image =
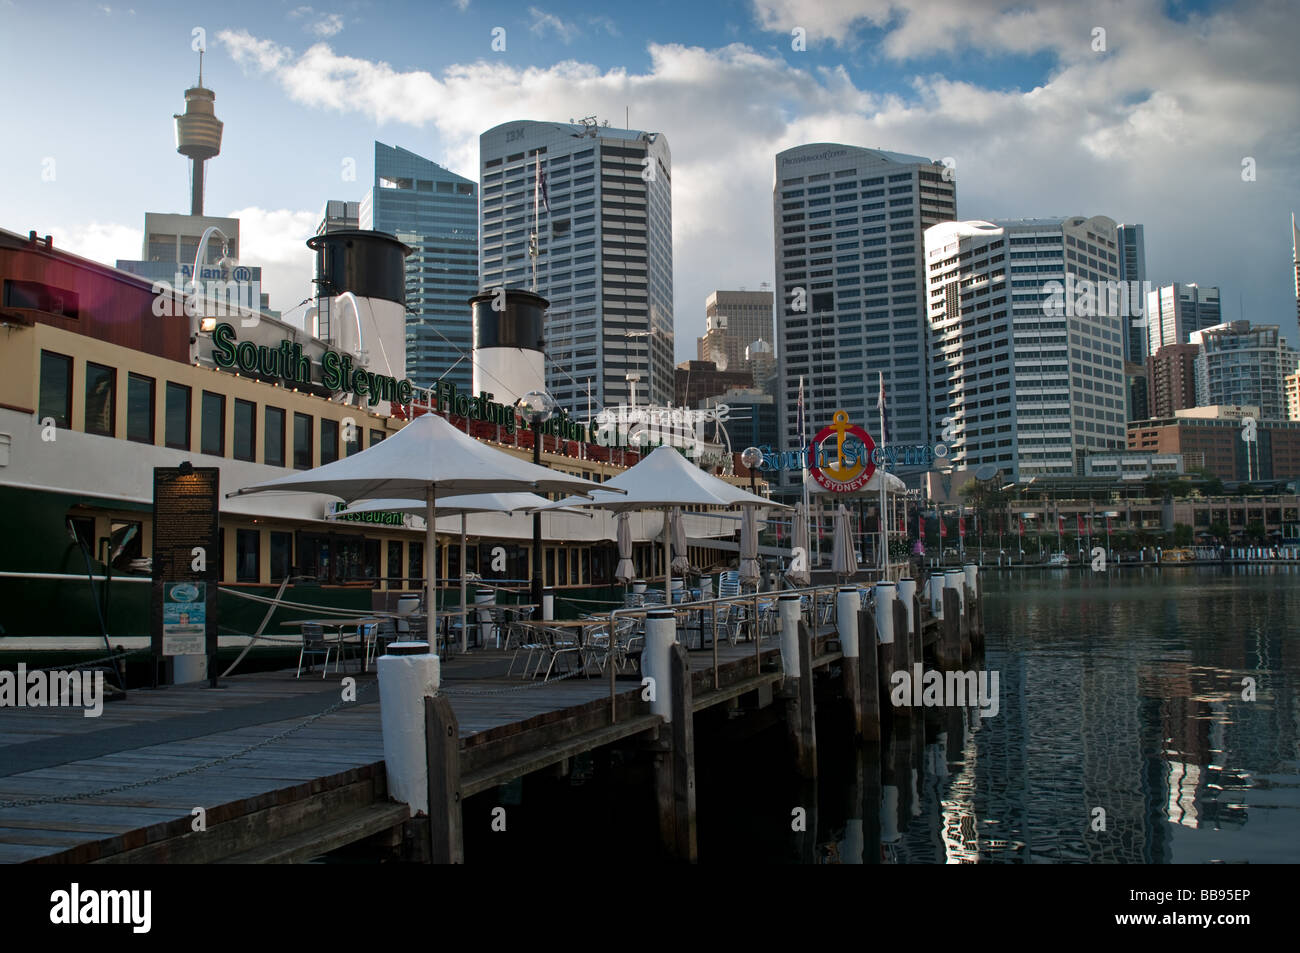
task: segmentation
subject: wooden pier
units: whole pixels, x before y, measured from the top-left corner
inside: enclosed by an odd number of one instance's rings
[[[81,708],[0,708],[0,863],[301,862],[361,841],[409,860],[456,862],[464,859],[460,812],[464,800],[573,758],[612,745],[641,745],[654,759],[661,839],[667,854],[687,862],[696,859],[693,714],[721,705],[752,711],[783,704],[795,764],[806,777],[816,774],[813,688],[849,698],[855,736],[875,740],[888,713],[888,672],[924,654],[944,666],[958,666],[983,636],[979,601],[967,589],[965,613],[951,589],[941,623],[916,599],[917,631],[907,636],[907,612],[895,604],[895,644],[877,646],[871,612],[861,613],[862,664],[846,667],[835,624],[799,622],[800,679],[785,676],[780,636],[718,647],[716,669],[713,650],[672,649],[672,718],[651,712],[638,676],[619,680],[612,699],[608,679],[577,676],[540,684],[505,675],[509,655],[489,652],[444,660],[440,694],[425,701],[429,804],[417,817],[389,797],[375,672],[294,678],[293,670],[231,676],[216,690],[199,685],[131,691],[124,700],[107,703],[100,718],[85,718]],[[844,692],[841,671],[856,671],[860,685]]]

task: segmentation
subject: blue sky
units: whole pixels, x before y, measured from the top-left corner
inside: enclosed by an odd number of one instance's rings
[[[326,198],[359,198],[370,177],[373,140],[402,145],[474,178],[478,132],[506,119],[601,117],[665,133],[673,150],[677,356],[692,357],[708,290],[771,281],[771,183],[774,152],[805,141],[835,141],[955,159],[961,218],[1097,214],[1146,225],[1150,278],[1221,285],[1227,317],[1281,323],[1292,344],[1298,343],[1290,271],[1290,211],[1300,209],[1300,32],[1286,2],[1021,4],[992,0],[735,0],[719,3],[465,3],[264,3],[185,4],[0,0],[0,53],[11,79],[0,106],[7,147],[0,151],[0,228],[52,232],[60,243],[102,260],[137,256],[144,211],[186,211],[187,162],[174,152],[172,119],[198,69],[190,31],[206,30],[205,83],[215,89],[217,114],[226,124],[222,155],[209,164],[207,211],[243,217],[245,260],[263,262],[275,306],[305,297],[311,262],[302,246]],[[491,49],[494,27],[506,29],[506,51]],[[1240,164],[1253,158],[1256,178],[1243,182]],[[791,49],[796,26],[806,35],[806,51]],[[357,181],[342,177],[347,159],[356,159]],[[1106,49],[1095,50],[1095,28],[1105,28]]]

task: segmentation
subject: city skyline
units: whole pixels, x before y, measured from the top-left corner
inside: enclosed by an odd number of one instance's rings
[[[1276,323],[1297,340],[1289,214],[1299,205],[1295,132],[1275,118],[1300,113],[1290,60],[1296,28],[1282,3],[1186,4],[1171,12],[1151,3],[1109,12],[1105,49],[1092,49],[1095,13],[1046,6],[1018,29],[1006,3],[978,15],[935,2],[913,14],[894,2],[871,5],[874,21],[841,9],[767,1],[672,15],[635,10],[602,19],[570,3],[514,12],[480,4],[393,8],[400,19],[436,18],[443,43],[417,42],[420,29],[395,31],[348,8],[270,17],[237,2],[206,24],[204,79],[226,128],[221,155],[208,163],[206,211],[242,218],[246,259],[263,264],[273,307],[286,308],[307,295],[311,261],[301,242],[314,232],[324,200],[358,194],[373,173],[366,158],[374,139],[397,143],[473,180],[479,133],[513,119],[559,120],[589,115],[662,132],[674,146],[675,361],[690,358],[705,325],[697,303],[710,289],[772,282],[769,227],[761,200],[771,187],[771,156],[805,142],[830,141],[952,159],[963,182],[961,218],[997,220],[1078,212],[1144,224],[1148,279],[1161,283],[1205,279],[1223,288],[1224,318]],[[209,13],[144,4],[57,22],[79,69],[57,71],[11,124],[16,147],[0,159],[7,182],[32,182],[12,195],[5,227],[53,234],[63,246],[106,262],[134,255],[143,209],[185,210],[189,163],[175,153],[172,118],[198,69],[189,36]],[[86,108],[86,132],[112,144],[126,161],[100,164],[66,131],[39,119],[72,90]],[[50,27],[52,13],[12,4],[0,12],[14,27],[0,43],[19,72],[40,68],[16,37]],[[1200,241],[1205,206],[1215,207],[1217,243]],[[1251,83],[1226,82],[1243,68],[1244,37],[1249,37]],[[496,26],[507,31],[506,51],[490,47]],[[149,63],[123,70],[121,51]],[[805,49],[794,50],[796,27],[805,32]]]

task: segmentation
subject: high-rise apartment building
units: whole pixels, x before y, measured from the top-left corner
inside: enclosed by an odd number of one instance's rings
[[[1297,319],[1300,322],[1300,227],[1297,226],[1295,214],[1293,212],[1292,217],[1294,285],[1296,299]]]
[[[1118,226],[1119,262],[1119,280],[1128,284],[1130,290],[1128,300],[1132,304],[1127,314],[1123,315],[1125,322],[1124,357],[1126,361],[1143,363],[1148,355],[1147,338],[1147,325],[1145,319],[1145,297],[1141,289],[1147,279],[1144,244],[1144,226],[1139,224],[1124,224]]]
[[[1300,371],[1287,375],[1284,379],[1284,386],[1287,416],[1287,420],[1300,421]]]
[[[928,279],[931,433],[948,438],[949,461],[959,469],[994,463],[1013,479],[1082,475],[1087,454],[1125,446],[1127,397],[1123,357],[1123,323],[1116,300],[1082,291],[1118,280],[1116,223],[1105,216],[994,222],[947,222],[927,229],[924,238]]]
[[[877,411],[878,375],[883,373],[890,425],[889,443],[919,444],[928,442],[924,228],[956,217],[955,185],[951,169],[924,157],[829,143],[812,143],[776,155],[773,198],[775,243],[779,423],[783,447],[798,448],[797,402],[802,378],[809,439],[842,408],[852,421],[878,436]]]
[[[1200,287],[1195,284],[1174,283],[1162,286],[1149,292],[1146,297],[1147,339],[1147,356],[1153,355],[1164,345],[1188,343],[1191,333],[1222,323],[1219,287]]]
[[[634,384],[639,399],[662,405],[672,400],[674,382],[671,184],[671,153],[663,134],[598,126],[593,118],[576,124],[527,121],[507,122],[483,133],[480,138],[482,200],[480,250],[482,289],[501,287],[532,289],[550,301],[544,328],[547,389],[568,412],[581,416],[630,401]],[[530,255],[534,232],[536,257]]]
[[[1236,320],[1191,333],[1191,343],[1198,346],[1196,361],[1196,384],[1197,404],[1201,406],[1224,405],[1253,405],[1259,407],[1261,419],[1287,420],[1284,379],[1297,370],[1298,354],[1280,335],[1278,325],[1251,325],[1250,321]]]
[[[1176,411],[1197,406],[1195,360],[1200,349],[1195,343],[1164,345],[1153,355],[1147,359],[1146,365],[1149,382],[1150,412],[1148,416],[1159,418],[1172,417]]]
[[[361,200],[358,211],[361,228],[391,233],[413,249],[406,259],[407,303],[406,374],[418,386],[429,387],[442,378],[467,391],[471,388],[471,321],[468,301],[478,290],[477,246],[478,188],[475,183],[405,149],[376,142],[374,184]]]

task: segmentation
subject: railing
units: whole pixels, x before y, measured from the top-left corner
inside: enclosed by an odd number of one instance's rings
[[[826,607],[829,613],[835,604],[835,597],[841,583],[749,593],[706,600],[659,605],[655,604],[614,609],[608,615],[609,646],[606,664],[609,672],[610,710],[610,723],[617,721],[617,699],[615,657],[617,624],[620,619],[639,618],[643,620],[650,611],[670,608],[676,613],[702,612],[711,608],[712,648],[714,690],[720,689],[720,664],[718,656],[717,621],[717,606],[735,605],[748,611],[746,620],[754,646],[755,669],[756,675],[761,669],[761,653],[760,608],[763,602],[774,603],[781,596],[794,594],[810,596],[809,610],[813,620],[812,629],[816,630],[818,608]],[[827,601],[819,601],[818,595],[824,593],[828,595]],[[703,639],[703,623],[701,619],[701,642]],[[864,588],[871,583],[862,583]]]

